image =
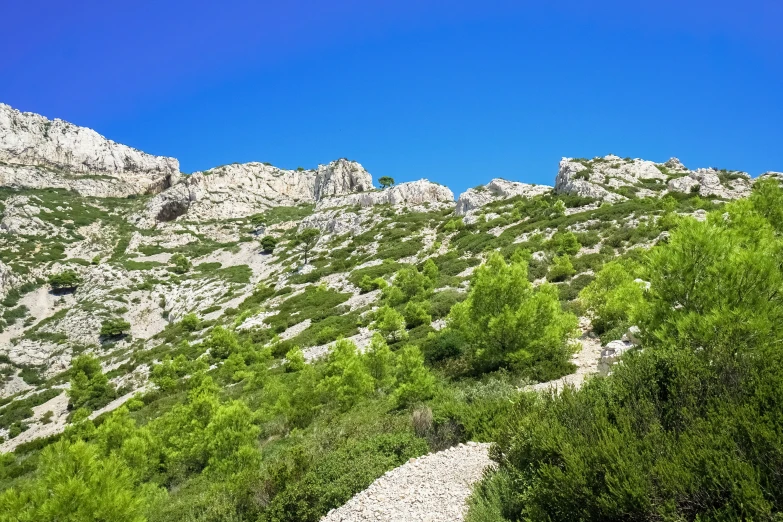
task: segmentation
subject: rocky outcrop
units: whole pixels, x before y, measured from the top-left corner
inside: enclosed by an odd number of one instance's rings
[[[516,196],[527,197],[532,197],[550,192],[553,187],[545,185],[536,185],[510,181],[498,178],[495,178],[486,185],[469,189],[460,195],[456,205],[456,215],[464,215],[471,211],[497,200],[511,198]]]
[[[403,183],[383,190],[357,193],[344,196],[326,198],[319,201],[316,206],[317,211],[330,208],[349,206],[357,206],[364,207],[382,204],[397,205],[408,205],[415,206],[427,204],[440,204],[444,203],[453,204],[454,200],[453,192],[445,186],[424,179],[416,181]]]
[[[242,218],[275,206],[291,206],[314,203],[323,197],[343,195],[372,189],[372,176],[357,162],[340,159],[312,170],[285,170],[263,163],[231,164],[181,177],[171,188],[152,198],[143,212],[137,218],[137,225],[150,227],[160,222],[172,221],[184,215],[189,220],[201,221]]]
[[[714,196],[724,199],[735,199],[746,197],[751,193],[752,181],[748,173],[734,171],[730,172],[709,168],[701,168],[694,171],[688,171],[686,175],[672,179],[668,183],[669,190],[679,192],[697,192],[703,196]]]
[[[371,175],[358,163],[344,159],[340,159],[325,165],[319,165],[315,173],[314,201],[318,201],[326,197],[374,190]]]
[[[8,292],[12,288],[18,283],[19,277],[14,273],[12,269],[1,261],[0,262],[0,299],[4,298]]]
[[[576,195],[612,202],[622,201],[630,194],[639,197],[661,197],[670,191],[683,192],[697,192],[703,196],[713,196],[723,199],[735,199],[747,196],[750,192],[752,181],[747,173],[735,171],[717,170],[712,168],[689,170],[675,157],[664,163],[655,163],[651,161],[627,158],[623,159],[613,155],[608,155],[602,158],[598,157],[591,160],[562,158],[554,189],[559,193]]]
[[[75,191],[83,195],[99,197],[124,197],[135,194],[156,193],[168,187],[180,170],[177,159],[151,155],[107,139],[91,129],[80,127],[58,119],[50,120],[35,113],[23,113],[4,104],[0,104],[0,186],[23,188],[60,188]]]
[[[40,207],[36,205],[34,199],[29,196],[19,195],[10,197],[4,202],[5,206],[0,219],[0,232],[12,234],[35,235],[46,235],[57,234],[57,227],[43,220],[39,216],[44,211]]]
[[[358,214],[353,212],[344,212],[338,209],[331,209],[320,212],[318,212],[304,218],[300,223],[298,230],[301,231],[307,228],[315,228],[326,234],[337,234],[335,235],[350,234],[354,235],[363,232],[363,224],[368,220]]]

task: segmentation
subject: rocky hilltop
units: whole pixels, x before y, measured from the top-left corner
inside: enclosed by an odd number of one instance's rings
[[[606,264],[620,260],[638,263],[638,250],[666,244],[682,222],[704,221],[709,211],[722,212],[728,201],[747,196],[757,181],[744,172],[707,168],[689,169],[674,157],[664,163],[613,156],[553,161],[554,187],[495,179],[455,196],[449,188],[424,179],[375,189],[371,174],[358,162],[340,158],[312,169],[285,170],[265,163],[231,164],[185,175],[175,159],[152,156],[110,141],[90,130],[4,107],[0,106],[0,448],[21,475],[29,472],[25,459],[51,435],[88,429],[79,420],[115,414],[119,421],[95,424],[117,428],[202,406],[215,413],[215,423],[248,428],[252,441],[234,462],[248,462],[262,444],[271,461],[256,468],[289,470],[249,494],[263,509],[284,497],[289,506],[320,503],[318,513],[288,519],[315,519],[346,502],[326,520],[397,519],[408,513],[438,519],[460,520],[471,485],[490,464],[485,446],[446,450],[466,440],[489,440],[481,425],[521,392],[579,387],[639,345],[638,329],[626,328],[597,332],[579,296]],[[504,260],[525,260],[527,268],[514,273],[515,283],[550,304],[544,309],[573,312],[573,328],[562,336],[574,358],[555,374],[465,376],[470,361],[461,358],[463,343],[453,341],[460,317],[450,311],[472,292],[474,270],[500,256]],[[211,499],[191,481],[200,474],[221,477],[210,459],[172,465],[165,480],[172,484],[169,507]],[[442,385],[447,403],[435,414],[417,403],[413,412],[388,405],[432,384],[431,367],[461,376]],[[167,437],[155,443],[166,446],[166,458],[187,455],[200,441]],[[315,495],[300,502],[297,487],[306,482],[328,489],[339,483],[340,496]],[[308,460],[311,448],[339,447],[342,452],[327,464]],[[368,403],[360,419],[348,418],[355,387]],[[76,381],[73,361],[91,360],[93,375]],[[645,291],[651,283],[634,275],[623,283],[630,293]],[[77,403],[79,385],[95,394]],[[322,469],[331,474],[327,485],[317,481]],[[768,172],[761,177],[783,181],[783,173]],[[434,490],[418,483],[440,477]],[[469,411],[466,403],[484,416],[481,422]],[[291,449],[290,462],[275,459]],[[342,339],[354,344],[348,356]],[[198,395],[188,391],[206,382]],[[151,471],[170,466],[156,462]]]
[[[38,114],[22,112],[0,103],[0,186],[26,188],[44,188],[51,187],[72,190],[86,196],[103,197],[124,197],[130,195],[156,193],[168,187],[179,173],[179,164],[177,159],[151,155],[107,139],[91,129],[77,126],[59,119],[50,120]]]
[[[752,181],[749,174],[739,171],[720,170],[712,168],[687,169],[677,158],[672,158],[663,164],[640,159],[623,158],[613,155],[591,159],[581,159],[563,158],[560,163],[554,189],[559,193],[593,198],[611,202],[623,201],[631,197],[659,197],[669,192],[692,193],[729,200],[747,196],[750,192]]]
[[[140,226],[152,226],[156,223],[175,220],[181,216],[190,221],[206,221],[218,219],[230,219],[246,217],[272,207],[312,204],[324,198],[372,190],[372,177],[359,163],[340,158],[314,170],[286,170],[262,163],[232,164],[180,177],[174,185],[150,200],[137,222]]]

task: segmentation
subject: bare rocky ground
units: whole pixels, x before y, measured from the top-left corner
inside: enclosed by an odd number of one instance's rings
[[[466,502],[471,493],[473,484],[482,478],[484,471],[494,466],[488,455],[490,444],[469,442],[436,453],[413,459],[403,465],[388,472],[374,482],[365,490],[357,494],[343,506],[332,511],[323,518],[321,522],[342,522],[365,521],[390,522],[450,522],[463,520],[467,510]]]

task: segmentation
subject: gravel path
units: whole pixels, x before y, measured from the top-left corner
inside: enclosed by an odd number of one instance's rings
[[[326,515],[321,522],[343,522],[366,521],[389,522],[454,522],[463,520],[467,509],[466,501],[471,493],[473,484],[482,478],[484,470],[495,464],[488,457],[489,444],[470,442],[443,451],[411,460],[405,464],[388,472],[374,482],[365,490],[356,495],[344,505]]]
[[[558,379],[524,387],[523,391],[553,391],[559,394],[566,385],[571,385],[578,389],[584,382],[588,376],[599,372],[599,363],[601,359],[602,346],[600,340],[587,330],[586,322],[582,323],[583,335],[578,339],[582,347],[572,358],[571,362],[575,364],[577,368],[575,373],[562,377]]]

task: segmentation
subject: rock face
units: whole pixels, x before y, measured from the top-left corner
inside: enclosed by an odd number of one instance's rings
[[[508,199],[516,196],[527,197],[532,197],[550,192],[553,187],[545,185],[535,185],[504,180],[505,179],[495,178],[486,185],[476,188],[469,189],[460,195],[456,205],[456,215],[464,215],[473,210],[500,199]]]
[[[178,178],[174,186],[153,198],[138,219],[138,225],[149,227],[158,222],[172,221],[187,213],[187,220],[208,220],[241,218],[257,213],[274,206],[294,206],[300,204],[312,204],[324,197],[348,194],[372,189],[372,176],[357,162],[340,159],[325,165],[319,165],[316,170],[286,170],[262,163],[232,164]]]
[[[8,291],[16,285],[18,281],[18,276],[16,276],[10,267],[0,261],[0,299],[4,298],[7,295]]]
[[[317,211],[329,208],[348,206],[359,206],[364,207],[382,204],[399,205],[409,205],[414,206],[428,204],[440,204],[444,203],[453,204],[454,200],[453,192],[444,186],[423,179],[417,181],[404,183],[382,190],[367,192],[362,192],[343,196],[326,198],[319,201],[316,206]]]
[[[369,219],[363,217],[356,213],[350,212],[343,212],[338,209],[330,209],[322,212],[318,212],[304,218],[297,229],[301,231],[307,228],[315,228],[326,234],[333,234],[340,235],[348,233],[351,234],[359,234],[363,229],[362,225]]]
[[[698,192],[703,196],[713,196],[727,200],[745,197],[750,193],[752,182],[748,173],[713,169],[714,168],[689,170],[675,157],[662,164],[640,159],[623,159],[613,155],[608,155],[602,158],[598,157],[591,160],[566,158],[561,160],[556,180],[555,190],[559,193],[588,197],[611,202],[617,202],[627,199],[621,192],[641,197],[661,197],[670,191],[679,192]]]
[[[489,444],[469,442],[434,454],[411,460],[402,466],[388,472],[341,507],[328,513],[321,522],[348,522],[367,521],[388,522],[405,521],[452,522],[464,520],[467,509],[466,501],[470,494],[472,485],[482,478],[484,470],[495,465],[488,457]]]
[[[107,139],[91,129],[80,127],[58,119],[50,120],[35,113],[23,113],[4,104],[0,104],[0,186],[24,188],[60,188],[75,191],[83,195],[101,197],[123,197],[134,194],[156,193],[168,187],[180,170],[177,159],[150,155]]]

